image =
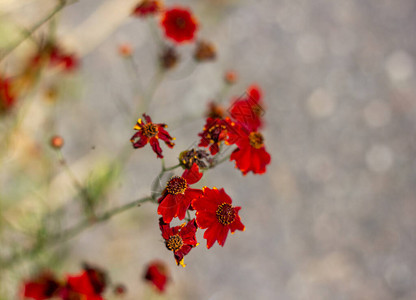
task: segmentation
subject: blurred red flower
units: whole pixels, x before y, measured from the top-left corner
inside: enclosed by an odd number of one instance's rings
[[[186,169],[183,173],[181,177],[177,176],[172,177],[168,182],[158,201],[160,203],[157,211],[159,215],[162,215],[164,221],[167,223],[171,222],[174,217],[178,217],[180,220],[184,219],[188,208],[190,207],[192,200],[198,197],[202,194],[201,190],[191,188],[188,186],[199,181],[203,174],[199,172],[199,167],[195,162],[191,168],[192,169]]]
[[[152,284],[158,291],[163,292],[165,291],[167,282],[168,282],[169,278],[169,273],[166,264],[161,261],[153,261],[148,265],[144,278]]]
[[[162,1],[156,0],[143,0],[145,1],[141,1],[141,3],[137,5],[133,11],[132,15],[139,17],[144,17],[150,15],[156,14],[162,10]]]
[[[42,300],[51,298],[52,296],[56,296],[57,292],[61,286],[60,284],[53,274],[49,272],[43,272],[30,281],[24,283],[23,296],[26,298],[38,300]]]
[[[9,78],[5,78],[1,76],[0,77],[0,113],[5,112],[11,109],[15,103],[16,98],[12,90],[12,80]]]
[[[163,158],[162,151],[159,143],[159,139],[165,142],[168,147],[173,148],[174,144],[170,141],[174,140],[165,129],[168,126],[165,124],[157,124],[152,122],[150,116],[143,114],[145,121],[144,123],[142,119],[138,119],[137,123],[134,128],[137,132],[132,136],[131,141],[134,148],[140,148],[144,147],[149,142],[153,150],[157,155],[158,158]]]
[[[193,201],[192,205],[196,211],[196,221],[199,228],[203,229],[207,228],[204,234],[204,237],[207,241],[207,248],[210,249],[217,240],[219,245],[223,246],[226,240],[229,230],[232,234],[237,230],[245,231],[245,229],[238,214],[241,207],[233,207],[231,198],[226,194],[223,188],[219,190],[215,188],[211,189],[204,187],[203,190],[203,195]]]
[[[161,21],[161,25],[164,30],[166,37],[177,43],[182,43],[190,41],[194,39],[196,31],[198,28],[198,24],[196,19],[191,13],[189,9],[177,6],[173,8],[166,10],[162,16]]]
[[[86,265],[83,272],[78,275],[71,275],[67,276],[67,283],[66,287],[62,290],[61,296],[63,300],[79,299],[75,297],[85,300],[101,300],[105,299],[101,295],[104,291],[107,284],[106,274],[101,270],[97,268],[93,268],[87,265]]]
[[[71,72],[78,68],[79,64],[79,60],[77,56],[73,53],[69,53],[65,51],[62,47],[57,44],[53,42],[49,41],[38,49],[37,53],[30,59],[29,70],[37,70],[45,66],[62,68],[61,69],[66,72]]]
[[[159,221],[162,236],[165,240],[165,244],[168,250],[173,251],[175,259],[178,265],[185,267],[184,261],[184,256],[188,254],[192,248],[198,246],[195,234],[196,234],[197,226],[194,218],[187,223],[185,223],[180,226],[176,226],[171,228],[166,222],[165,223],[161,217]]]

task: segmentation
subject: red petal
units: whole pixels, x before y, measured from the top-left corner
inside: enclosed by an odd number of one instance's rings
[[[163,221],[167,223],[170,223],[175,216],[176,218],[177,212],[177,202],[174,195],[168,194],[161,202],[158,207],[157,213],[163,217]]]
[[[150,143],[153,150],[157,155],[158,158],[163,158],[162,151],[162,150],[159,143],[158,139],[157,139],[154,137],[153,136],[150,140]]]
[[[143,116],[146,121],[146,123],[151,123],[152,122],[151,117],[147,115],[144,113]]]
[[[148,138],[147,137],[142,135],[141,132],[137,132],[132,136],[131,141],[133,143],[133,147],[136,148],[141,148],[145,146],[148,142]],[[136,140],[138,137],[138,141],[134,142],[135,138]]]
[[[186,180],[189,185],[193,184],[199,181],[202,177],[203,173],[201,173],[200,174],[198,165],[195,162],[190,169],[186,169],[182,175],[182,177]]]
[[[217,240],[219,245],[224,246],[226,239],[228,234],[229,228],[228,226],[221,226],[220,231],[219,229]]]

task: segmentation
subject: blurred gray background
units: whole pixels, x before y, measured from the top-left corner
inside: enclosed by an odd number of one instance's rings
[[[204,122],[198,115],[203,113],[209,100],[215,99],[221,87],[223,72],[231,68],[239,74],[238,82],[227,94],[228,99],[241,95],[251,83],[257,83],[264,90],[266,147],[273,159],[264,176],[242,175],[231,162],[209,171],[200,185],[224,187],[236,205],[242,206],[241,216],[247,230],[229,236],[223,249],[217,245],[208,251],[199,231],[200,245],[185,257],[186,268],[176,267],[173,257],[163,244],[157,222],[156,205],[147,204],[118,216],[106,224],[96,226],[71,241],[68,267],[78,271],[77,263],[86,260],[107,268],[113,280],[127,284],[129,293],[126,299],[300,299],[416,299],[416,214],[415,109],[416,1],[412,0],[255,0],[228,1],[214,0],[179,0],[165,2],[166,6],[180,4],[190,6],[201,22],[199,36],[213,41],[218,47],[218,60],[190,69],[192,45],[181,46],[179,50],[183,59],[178,68],[169,72],[157,91],[149,110],[154,121],[171,124],[171,134],[177,138],[174,150],[163,149],[168,165],[176,164],[176,156],[195,142]],[[121,22],[93,45],[82,45],[83,32],[73,34],[72,30],[90,18],[106,1],[83,0],[67,8],[62,15],[60,31],[83,52],[81,79],[84,93],[78,99],[60,106],[59,129],[66,134],[65,155],[71,163],[101,155],[113,157],[128,143],[137,117],[128,113],[134,106],[136,81],[116,52],[120,43],[130,43],[135,50],[134,56],[143,86],[148,85],[155,70],[155,63],[159,50],[145,21],[129,17]],[[160,167],[150,149],[135,150],[125,170],[123,179],[110,196],[116,205],[148,194],[150,186]],[[171,269],[172,281],[165,296],[154,296],[141,280],[144,266],[154,258],[165,260]],[[90,27],[100,29],[101,25],[94,22]],[[96,35],[84,29],[86,37]]]

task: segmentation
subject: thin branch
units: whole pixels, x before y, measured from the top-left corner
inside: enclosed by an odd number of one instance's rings
[[[61,243],[66,241],[76,236],[82,232],[95,224],[103,222],[118,214],[119,214],[131,208],[139,206],[143,203],[147,202],[152,200],[152,198],[147,196],[128,203],[116,208],[112,209],[97,216],[93,218],[85,219],[81,221],[77,224],[67,229],[60,233],[53,234],[43,240],[37,242],[32,248],[23,251],[19,253],[16,253],[7,259],[0,261],[0,267],[3,269],[11,267],[25,258],[30,257],[37,254],[47,246],[52,245],[56,243]]]
[[[6,57],[13,51],[23,42],[28,38],[32,36],[34,32],[38,30],[40,27],[51,19],[70,2],[66,0],[60,0],[58,5],[46,16],[32,27],[31,29],[24,31],[24,33],[23,38],[19,40],[12,45],[8,48],[4,50],[0,57],[0,61],[4,59]],[[71,3],[73,3],[77,1],[73,1],[69,3]]]

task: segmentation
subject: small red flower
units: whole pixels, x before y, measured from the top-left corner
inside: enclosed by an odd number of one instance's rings
[[[49,42],[44,45],[40,47],[37,53],[31,60],[30,64],[30,68],[36,70],[41,67],[47,65],[51,67],[60,67],[63,71],[70,72],[78,68],[79,64],[79,60],[74,53],[68,53],[62,49],[59,45],[52,42]]]
[[[25,283],[24,286],[23,296],[30,299],[41,300],[48,299],[58,294],[57,292],[61,286],[53,274],[48,272],[44,272],[39,275],[34,279]]]
[[[232,234],[237,230],[245,231],[245,229],[238,214],[241,207],[233,207],[231,198],[225,193],[224,189],[217,190],[216,188],[210,189],[204,186],[203,191],[203,195],[193,201],[192,205],[196,211],[196,221],[199,228],[203,229],[207,228],[204,234],[204,237],[207,241],[207,249],[211,248],[217,240],[219,245],[223,246],[226,240],[229,230]]]
[[[9,78],[4,78],[0,76],[0,113],[5,112],[9,110],[14,106],[15,102],[16,99],[14,94],[12,91],[12,80]]]
[[[196,18],[192,15],[190,10],[179,6],[166,10],[162,16],[161,21],[161,25],[164,30],[166,37],[177,43],[182,43],[194,40],[194,38],[198,25]]]
[[[168,182],[158,201],[160,203],[157,211],[159,215],[162,215],[163,219],[166,223],[170,223],[174,217],[178,217],[180,220],[184,219],[188,208],[190,207],[192,200],[198,197],[202,194],[201,190],[191,188],[188,186],[199,181],[203,174],[199,172],[198,164],[194,163],[191,169],[186,169],[183,173],[181,177],[177,176],[172,177]]]
[[[241,170],[244,175],[251,171],[256,174],[261,174],[266,172],[266,166],[270,163],[271,159],[270,154],[266,150],[264,144],[264,137],[260,132],[253,130],[251,131],[245,127],[238,124],[234,124],[233,129],[228,140],[235,144],[239,147],[231,153],[230,160],[236,161],[236,167]]]
[[[247,88],[247,97],[242,98],[235,101],[232,105],[230,112],[231,117],[239,123],[245,127],[251,130],[257,130],[263,126],[262,116],[264,111],[262,100],[262,93],[259,87],[254,85]]]
[[[156,0],[144,0],[138,5],[136,7],[133,11],[132,15],[139,17],[144,17],[149,15],[153,15],[161,11],[162,9],[162,1]]]
[[[194,218],[186,224],[186,222],[180,226],[176,226],[171,228],[169,224],[165,223],[161,217],[159,223],[162,234],[162,236],[165,240],[165,244],[168,250],[173,251],[174,255],[177,265],[181,265],[185,267],[184,261],[184,256],[188,254],[192,249],[198,245],[195,234],[196,234],[197,226]]]
[[[222,141],[225,141],[227,138],[229,133],[230,125],[229,119],[212,118],[208,117],[202,133],[197,134],[202,138],[198,146],[203,147],[208,147],[209,145],[210,152],[213,156],[219,152],[219,147]]]
[[[170,141],[174,140],[165,129],[168,126],[165,124],[157,124],[152,122],[151,118],[147,115],[143,114],[145,121],[144,123],[142,119],[138,119],[137,123],[134,129],[139,131],[132,136],[131,141],[134,148],[140,148],[144,147],[149,142],[153,150],[157,155],[158,158],[163,158],[162,151],[159,143],[159,139],[165,142],[168,147],[173,148],[174,144]]]
[[[150,282],[159,292],[164,292],[166,288],[166,285],[169,279],[169,273],[166,264],[161,261],[154,261],[148,265],[144,278]]]
[[[84,300],[101,300],[105,299],[100,295],[104,292],[107,282],[106,276],[104,272],[96,268],[92,268],[86,265],[83,272],[78,275],[69,275],[67,278],[67,284],[65,288],[62,292],[61,298],[65,300],[78,299],[77,297]]]

